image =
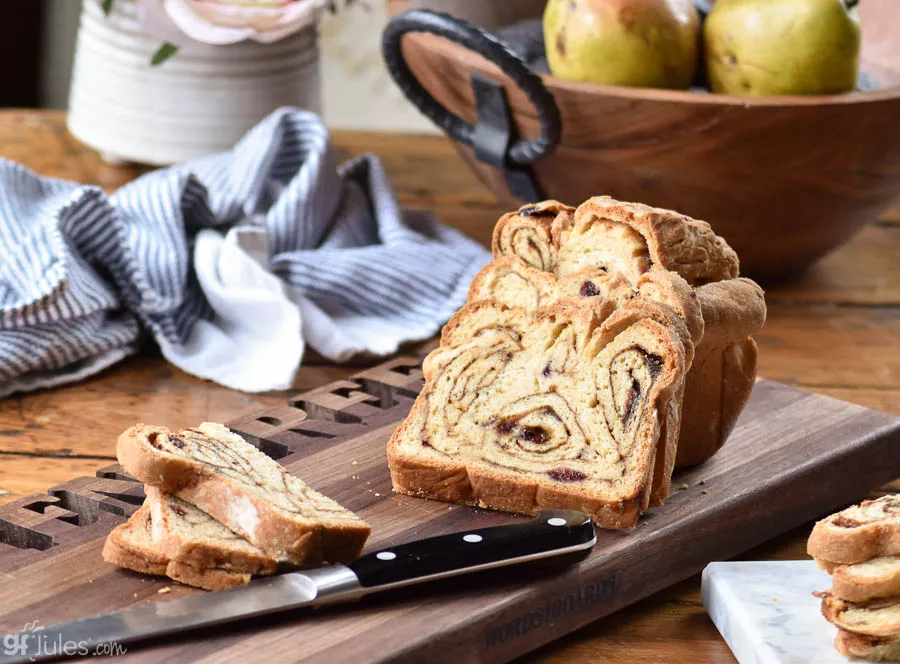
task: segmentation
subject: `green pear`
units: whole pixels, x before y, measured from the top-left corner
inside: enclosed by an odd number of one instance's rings
[[[704,25],[705,58],[711,91],[737,95],[795,95],[841,93],[854,89],[857,81],[861,40],[859,23],[854,12],[849,11],[842,0],[717,0]]]
[[[552,73],[561,78],[612,85],[684,89],[690,85],[698,64],[700,31],[698,14],[691,0],[549,0],[544,11],[543,26],[548,63]]]

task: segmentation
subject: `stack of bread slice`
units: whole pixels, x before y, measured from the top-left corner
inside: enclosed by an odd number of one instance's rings
[[[828,517],[816,524],[808,541],[808,551],[820,567],[832,575],[832,589],[815,594],[822,599],[822,614],[839,629],[835,644],[841,654],[878,661],[900,661],[900,495],[888,495],[876,500],[865,501]]]
[[[469,302],[489,298],[532,314],[539,308],[565,297],[585,300],[612,299],[620,308],[637,294],[675,310],[687,323],[694,349],[685,384],[675,467],[692,466],[708,459],[724,444],[752,391],[756,375],[757,349],[752,336],[765,324],[766,308],[762,289],[751,280],[739,277],[739,257],[707,223],[673,211],[601,196],[590,198],[575,209],[552,200],[525,206],[500,218],[495,228],[492,247],[494,258],[475,278],[469,293]],[[700,306],[697,314],[682,302],[685,291]]]
[[[161,426],[135,425],[120,436],[117,446],[118,459],[127,472],[145,484],[146,501],[129,520],[112,531],[106,541],[102,555],[108,562],[147,574],[165,575],[182,583],[211,590],[224,589],[248,582],[252,575],[274,574],[279,564],[310,566],[328,562],[348,562],[359,555],[371,529],[366,523],[334,501],[314,491],[259,450],[221,424],[205,423],[176,433]]]
[[[756,347],[750,335],[762,327],[766,312],[763,291],[750,280],[738,278],[738,256],[708,224],[672,211],[597,196],[575,208],[547,200],[501,216],[493,233],[493,259],[473,278],[466,305],[444,326],[440,346],[423,362],[425,385],[405,422],[395,432],[386,448],[394,489],[400,493],[521,513],[534,513],[543,508],[571,508],[587,512],[601,527],[633,528],[642,510],[662,503],[669,493],[673,468],[703,462],[722,445],[751,392],[756,374]]]

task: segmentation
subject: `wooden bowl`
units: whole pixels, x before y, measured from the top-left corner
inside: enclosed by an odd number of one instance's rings
[[[738,97],[678,91],[602,86],[537,75],[497,40],[464,21],[416,9],[394,17],[385,32],[385,56],[392,74],[413,102],[454,137],[460,153],[497,197],[513,205],[530,198],[553,198],[573,205],[597,194],[669,208],[709,221],[740,255],[743,274],[768,282],[796,273],[844,242],[885,210],[900,193],[900,87],[824,96]],[[477,141],[502,142],[503,107],[482,104],[482,118],[479,124],[472,77],[494,80],[504,89],[514,130],[524,140],[542,136],[530,149],[498,155]],[[884,67],[884,48],[868,49],[883,56],[876,73],[881,83],[898,84],[894,71]],[[535,191],[515,185],[530,175]],[[537,87],[549,92],[551,109]],[[440,106],[453,116],[440,116]]]

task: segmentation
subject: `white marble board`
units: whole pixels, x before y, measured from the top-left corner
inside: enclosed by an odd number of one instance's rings
[[[851,660],[839,654],[833,646],[836,629],[821,616],[820,600],[812,596],[813,591],[830,589],[831,578],[811,561],[779,561],[715,562],[706,567],[702,575],[702,598],[707,611],[740,664],[845,664]],[[852,660],[858,663],[865,660]]]

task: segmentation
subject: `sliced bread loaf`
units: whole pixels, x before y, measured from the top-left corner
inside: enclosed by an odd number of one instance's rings
[[[241,535],[276,560],[301,565],[314,565],[323,562],[347,562],[358,556],[370,531],[366,523],[334,501],[313,490],[274,461],[221,424],[203,423],[198,427],[174,433],[163,427],[136,424],[118,438],[117,451],[119,462],[134,477],[193,504],[233,531]]]
[[[528,514],[544,508],[575,508],[590,514],[599,526],[619,528],[634,526],[641,510],[667,496],[678,431],[677,399],[683,384],[689,335],[682,320],[657,304],[636,299],[623,309],[583,299],[561,301],[537,312],[533,322],[490,299],[468,304],[455,314],[444,330],[442,344],[425,363],[426,384],[407,418],[390,439],[386,451],[396,492]]]
[[[830,564],[855,564],[879,557],[900,555],[900,495],[887,495],[875,500],[868,500],[831,515],[815,524],[807,544],[807,551],[812,557]]]
[[[573,210],[553,200],[526,206],[499,219],[494,233],[494,259],[474,278],[468,300],[494,299],[510,307],[523,308],[528,315],[565,297],[609,298],[621,305],[636,293],[669,306],[684,317],[694,343],[694,360],[686,377],[676,467],[695,465],[712,456],[726,441],[752,391],[756,379],[757,349],[752,337],[764,325],[766,310],[762,288],[750,280],[736,278],[739,266],[736,254],[706,223],[669,210],[616,201],[608,197],[594,197]],[[694,301],[684,301],[685,293]]]
[[[166,575],[179,582],[208,590],[222,590],[247,583],[250,579],[250,574],[212,568],[201,568],[171,560],[161,552],[152,535],[152,519],[149,507],[145,504],[125,523],[118,526],[108,536],[103,549],[103,557],[107,562],[145,574]]]
[[[276,570],[276,562],[260,549],[226,527],[201,510],[189,503],[148,484],[145,488],[146,494],[146,504],[150,510],[152,526],[151,535],[160,552],[169,559],[188,566],[203,569],[214,568],[256,575],[273,574]]]

